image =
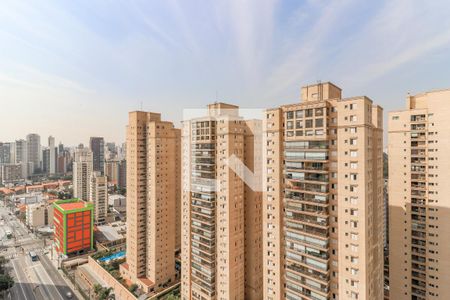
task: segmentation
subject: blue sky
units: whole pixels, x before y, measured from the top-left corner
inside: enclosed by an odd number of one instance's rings
[[[23,137],[30,132],[36,132],[45,137],[51,134],[59,141],[72,145],[87,141],[89,136],[100,135],[111,141],[123,141],[128,111],[142,108],[162,113],[165,120],[181,120],[183,108],[201,108],[216,100],[234,103],[246,108],[265,108],[299,101],[299,87],[320,80],[333,82],[343,89],[344,96],[367,95],[388,110],[403,108],[406,94],[441,88],[450,88],[450,1],[417,1],[413,0],[369,1],[347,0],[332,1],[316,0],[303,1],[249,0],[209,1],[200,0],[130,1],[30,1],[4,0],[0,12],[0,141],[9,141]]]

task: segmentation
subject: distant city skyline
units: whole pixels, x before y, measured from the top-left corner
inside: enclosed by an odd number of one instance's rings
[[[330,81],[345,87],[345,95],[366,95],[384,107],[385,112],[403,108],[403,102],[408,92],[412,94],[430,90],[447,88],[450,81],[450,22],[448,1],[333,1],[282,1],[270,0],[187,2],[173,0],[152,2],[129,1],[108,3],[91,1],[33,2],[5,1],[0,12],[0,107],[0,141],[13,141],[35,132],[45,139],[51,135],[66,145],[87,144],[90,136],[103,136],[105,141],[124,142],[128,111],[139,110],[160,112],[179,127],[183,108],[201,108],[216,100],[238,105],[242,108],[269,108],[299,101],[298,94],[301,86],[322,81]]]

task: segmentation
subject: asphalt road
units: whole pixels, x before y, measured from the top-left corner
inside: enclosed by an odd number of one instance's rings
[[[69,292],[73,295],[69,299],[77,299],[73,292],[64,280],[56,268],[49,259],[43,252],[43,241],[38,238],[33,234],[29,232],[27,228],[3,207],[0,207],[0,217],[3,218],[4,226],[9,228],[13,233],[13,238],[9,239],[0,232],[0,242],[1,246],[0,254],[10,259],[9,265],[11,274],[15,279],[15,283],[8,298],[12,300],[66,300]],[[32,261],[28,251],[34,250],[38,255],[39,259],[36,261]]]

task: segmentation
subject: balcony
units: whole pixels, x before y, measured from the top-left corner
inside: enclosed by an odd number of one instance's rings
[[[314,216],[306,215],[296,212],[286,211],[285,216],[286,214],[286,219],[295,221],[300,222],[306,222],[304,223],[312,224],[324,227],[328,227],[329,225],[328,217],[323,218]]]
[[[426,125],[423,123],[419,124],[411,124],[411,131],[425,131],[426,129]]]
[[[327,299],[327,297],[323,297],[319,298],[314,296],[309,289],[305,289],[297,286],[297,283],[293,284],[294,283],[287,282],[286,285],[286,289],[287,291],[291,291],[296,293],[302,295],[308,299],[315,300],[322,300]]]
[[[426,259],[423,257],[417,255],[413,255],[411,256],[412,260],[412,261],[417,262],[423,264],[427,263],[426,262]]]
[[[297,247],[291,246],[288,241],[286,244],[286,249],[293,251],[291,252],[296,252],[308,255],[313,256],[319,259],[321,259],[325,261],[325,263],[328,263],[329,258],[327,252],[313,249],[309,249],[308,247],[304,247],[304,249],[301,249]]]
[[[289,271],[286,272],[286,277],[287,279],[292,281],[292,282],[300,284],[306,287],[311,288],[318,291],[322,293],[326,296],[328,294],[329,290],[329,289],[327,285],[321,284],[310,279],[305,278],[302,276],[297,275]],[[313,284],[309,283],[311,282],[315,283]]]
[[[412,269],[414,269],[425,272],[426,271],[426,267],[424,265],[420,265],[416,263],[412,263]]]
[[[321,272],[316,271],[304,266],[296,264],[295,262],[291,263],[288,262],[286,265],[286,269],[290,270],[309,277],[317,279],[325,283],[326,285],[329,280],[329,271],[325,274]]]
[[[411,196],[415,197],[419,197],[424,198],[426,197],[426,191],[420,190],[412,190],[411,192]]]
[[[317,182],[322,182],[327,183],[329,180],[328,174],[305,173],[297,172],[287,171],[285,176],[286,179],[292,180],[296,182],[308,181]]]
[[[286,230],[286,234],[285,239],[290,241],[299,242],[306,245],[310,245],[319,248],[324,249],[324,250],[328,248],[328,240],[323,240],[329,236],[328,230],[319,229],[306,225],[303,229],[299,229],[289,226],[289,222],[287,222],[288,230]],[[310,236],[304,234],[309,234],[313,236]]]
[[[327,205],[329,203],[328,198],[329,197],[318,195],[314,195],[301,193],[295,192],[286,192],[285,195],[285,200],[293,200],[301,202],[312,203],[323,205]]]
[[[325,194],[329,192],[329,190],[328,185],[316,184],[311,183],[293,182],[287,182],[286,186],[286,190],[287,189],[312,193],[320,193]]]
[[[328,216],[328,211],[327,207],[313,205],[305,204],[298,204],[294,202],[290,201],[287,201],[287,205],[285,206],[286,210],[288,210],[293,212],[302,213],[304,212],[310,215]]]
[[[426,275],[423,273],[421,273],[416,271],[412,271],[412,277],[415,277],[420,279],[424,279],[424,280],[426,279]]]
[[[425,232],[415,231],[417,230],[412,230],[411,233],[412,236],[416,238],[425,239],[426,239],[426,234]]]
[[[411,244],[416,246],[425,247],[426,247],[426,242],[422,240],[417,240],[419,239],[412,238],[412,240]]]
[[[425,173],[426,171],[426,166],[420,165],[412,165],[411,168],[411,172],[420,173]]]

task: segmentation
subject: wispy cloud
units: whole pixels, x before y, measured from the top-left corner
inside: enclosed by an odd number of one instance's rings
[[[294,1],[270,0],[229,0],[205,1],[201,0],[129,1],[26,2],[6,0],[0,12],[0,99],[14,99],[15,103],[28,103],[36,99],[50,103],[66,99],[64,110],[82,114],[87,128],[98,128],[96,112],[88,109],[87,100],[95,107],[108,107],[108,112],[119,114],[143,100],[147,109],[159,111],[173,120],[182,114],[172,107],[202,107],[213,98],[216,91],[242,106],[260,105],[266,107],[278,104],[286,97],[297,98],[299,86],[319,80],[332,80],[346,89],[365,91],[370,84],[379,83],[401,69],[413,70],[417,62],[427,65],[426,58],[434,53],[441,53],[450,47],[450,1],[396,0],[367,1],[347,0],[334,1],[318,0]],[[124,124],[115,124],[119,116],[113,115],[102,126],[120,132]],[[450,80],[450,70],[443,68],[437,71],[441,78]],[[11,109],[11,115],[24,114],[19,105],[5,107]],[[82,137],[75,131],[70,135],[74,143]],[[408,81],[397,89],[407,90]],[[432,82],[427,76],[423,81]]]
[[[275,0],[254,0],[247,1],[233,0],[229,2],[230,26],[232,29],[232,37],[235,42],[235,46],[238,54],[237,61],[243,68],[244,74],[250,80],[261,79],[261,72],[263,69],[263,64],[268,62],[269,52],[272,48],[272,39],[275,23],[275,11],[276,7],[279,2]]]
[[[432,52],[450,46],[450,23],[442,12],[450,10],[450,4],[438,1],[434,2],[431,6],[425,7],[421,1],[398,0],[396,1],[386,1],[380,10],[369,19],[361,31],[346,41],[349,45],[346,50],[338,56],[338,62],[335,66],[333,74],[341,72],[343,80],[362,86],[391,72],[408,63],[412,63]],[[436,18],[443,21],[435,22]]]
[[[277,95],[283,90],[293,85],[298,85],[308,77],[314,76],[321,62],[324,58],[324,54],[332,45],[326,44],[330,39],[335,40],[330,35],[342,24],[345,19],[345,15],[352,11],[351,8],[355,1],[350,0],[336,1],[324,3],[319,3],[317,16],[315,15],[308,16],[304,14],[305,7],[299,8],[293,15],[302,15],[305,21],[310,23],[310,27],[303,36],[299,36],[294,33],[288,37],[294,40],[295,44],[289,43],[289,52],[285,53],[285,56],[274,69],[271,75],[268,79],[268,83],[271,88],[270,95]]]

